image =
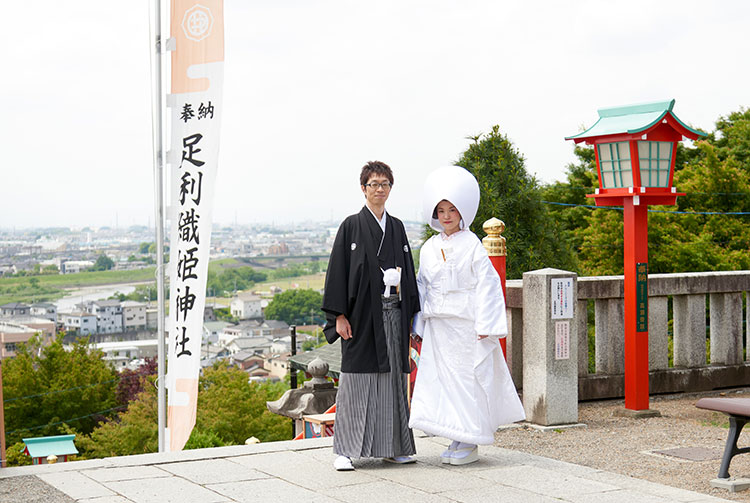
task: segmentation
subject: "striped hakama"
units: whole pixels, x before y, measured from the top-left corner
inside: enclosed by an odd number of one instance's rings
[[[400,358],[401,332],[401,314],[398,296],[382,297],[384,330],[387,342],[390,372],[386,373],[341,373],[336,401],[336,418],[335,422],[333,452],[350,458],[371,457],[391,457],[412,455],[416,453],[412,432],[408,427],[409,417],[409,408],[407,398],[408,369],[402,369]]]

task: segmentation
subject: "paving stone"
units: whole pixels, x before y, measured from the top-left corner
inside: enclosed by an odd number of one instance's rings
[[[560,503],[561,500],[542,495],[528,491],[496,484],[488,487],[480,488],[474,488],[467,490],[448,491],[440,493],[438,495],[463,503]]]
[[[384,480],[379,481],[341,487],[322,489],[321,492],[337,500],[354,503],[360,503],[368,501],[423,503],[430,503],[449,502],[450,500],[442,496],[421,491],[392,482]]]
[[[82,471],[81,473],[94,480],[100,482],[104,482],[126,480],[131,480],[145,478],[167,477],[172,475],[154,466],[134,466],[130,467],[124,467],[102,468]]]
[[[78,503],[132,503],[131,501],[123,497],[118,495],[119,496],[108,496],[95,498],[78,500]]]
[[[268,475],[226,459],[213,459],[209,460],[191,461],[186,462],[158,465],[158,468],[179,476],[197,484],[203,485],[246,480],[253,480],[261,478],[267,478]]]
[[[282,502],[329,503],[339,503],[335,500],[325,495],[298,486],[282,480],[269,478],[247,481],[208,485],[206,487],[218,493],[239,503],[252,503],[256,502],[267,503],[276,501]]]
[[[316,489],[341,486],[376,481],[372,476],[359,469],[346,472],[337,472],[332,465],[333,459],[328,462],[320,462],[302,453],[288,451],[282,452],[262,454],[232,458],[232,462],[287,481],[308,489]],[[355,468],[362,466],[359,461],[355,461]]]
[[[511,466],[513,467],[500,468],[478,472],[477,476],[509,486],[531,491],[536,493],[559,498],[577,497],[581,495],[592,493],[600,493],[620,489],[619,487],[574,476],[568,475],[563,472],[554,471],[532,466]]]
[[[55,473],[47,473],[37,476],[42,480],[58,489],[74,499],[78,499],[91,498],[103,496],[112,496],[116,494],[99,483],[77,472],[57,472]]]
[[[577,495],[571,501],[578,503],[600,503],[604,502],[609,503],[670,503],[672,500],[654,495],[646,494],[640,492],[623,489],[598,493],[583,494]]]
[[[428,493],[435,493],[459,489],[468,489],[473,487],[482,488],[494,485],[491,481],[475,476],[471,470],[465,471],[455,471],[451,465],[432,466],[420,463],[412,465],[394,465],[385,463],[379,467],[374,467],[367,471],[368,474]]]
[[[223,503],[231,500],[208,489],[175,476],[166,478],[144,479],[124,481],[107,482],[106,486],[119,494],[136,503]]]

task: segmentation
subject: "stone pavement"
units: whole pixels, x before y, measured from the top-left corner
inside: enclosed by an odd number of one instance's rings
[[[443,438],[417,437],[417,464],[395,465],[378,460],[354,460],[354,472],[336,472],[332,467],[331,438],[316,439],[128,456],[45,465],[0,469],[0,500],[4,503],[29,502],[138,503],[309,502],[468,502],[499,502],[662,503],[671,502],[696,503],[729,501],[715,497],[577,465],[491,446],[480,446],[480,462],[465,466],[441,465],[439,455],[448,443]]]

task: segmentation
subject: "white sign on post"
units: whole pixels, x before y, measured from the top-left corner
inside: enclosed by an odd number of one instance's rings
[[[573,318],[573,307],[575,300],[573,289],[573,278],[556,278],[551,280],[551,319],[568,319]]]
[[[570,321],[560,321],[555,323],[555,360],[570,359]]]

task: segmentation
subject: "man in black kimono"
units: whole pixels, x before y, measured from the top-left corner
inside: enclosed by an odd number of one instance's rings
[[[403,223],[386,212],[385,205],[393,184],[392,170],[384,163],[374,160],[361,169],[360,182],[367,203],[359,213],[346,218],[338,230],[328,265],[322,309],[326,312],[327,322],[324,331],[329,344],[341,337],[342,356],[334,435],[334,453],[338,455],[334,463],[336,470],[352,470],[351,457],[380,457],[394,463],[411,463],[415,448],[412,433],[408,427],[409,411],[407,399],[407,386],[409,369],[409,337],[412,318],[420,309],[413,261]]]

